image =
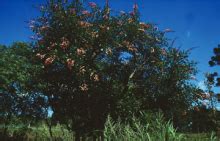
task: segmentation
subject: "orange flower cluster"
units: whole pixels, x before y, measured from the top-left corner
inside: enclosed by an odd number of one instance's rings
[[[86,54],[86,51],[82,48],[78,48],[77,51],[77,55],[81,56]]]
[[[88,16],[90,16],[91,15],[89,11],[85,10],[86,11],[82,11],[82,14]]]
[[[80,86],[78,87],[83,91],[88,91],[88,85],[85,83]]]
[[[139,24],[141,28],[142,29],[146,29],[150,28],[150,25],[142,22],[139,23]]]
[[[37,53],[36,56],[37,57],[41,59],[43,59],[45,56],[45,54],[41,55],[43,54]]]
[[[74,67],[75,61],[71,59],[67,59],[67,66],[71,71],[72,69],[73,65]]]
[[[99,37],[98,32],[91,32],[92,39],[93,38],[98,38]]]
[[[60,46],[63,50],[64,49],[68,48],[70,44],[69,40],[64,37],[61,39],[61,43]]]
[[[90,74],[90,79],[95,80],[93,81],[97,82],[101,79],[99,79],[99,75],[98,74],[94,74],[94,72]]]
[[[98,82],[99,81],[99,77],[96,73],[93,78],[95,82]]]
[[[85,74],[86,71],[85,66],[81,66],[79,71],[81,74]]]
[[[128,23],[131,23],[135,21],[131,18],[129,18],[128,21]]]
[[[146,31],[144,30],[146,29],[140,28],[137,30],[144,32]]]
[[[107,56],[108,55],[112,55],[112,49],[111,48],[107,48],[106,51]]]
[[[80,22],[79,20],[78,25],[84,28],[90,27],[94,25],[92,24],[87,22],[81,21]]]
[[[136,52],[137,51],[137,47],[136,49],[135,46],[128,41],[124,41],[123,44],[123,45],[127,47],[129,51]]]
[[[50,46],[46,48],[49,50],[50,50],[56,47],[57,45],[57,43],[54,43],[50,42]]]
[[[45,66],[46,65],[47,66],[51,64],[52,64],[55,59],[55,57],[50,57],[48,58],[44,61]]]
[[[101,25],[99,26],[102,32],[109,31],[110,29],[110,27]]]

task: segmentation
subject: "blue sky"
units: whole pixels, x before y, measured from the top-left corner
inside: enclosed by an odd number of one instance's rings
[[[156,23],[161,30],[168,28],[172,29],[176,32],[167,34],[167,36],[171,39],[177,38],[176,47],[180,47],[183,49],[188,49],[192,47],[198,47],[191,52],[190,58],[198,62],[198,66],[199,72],[197,76],[198,84],[202,87],[203,74],[214,70],[208,66],[208,62],[212,54],[212,49],[220,43],[220,0],[109,0],[112,10],[118,11],[123,10],[128,12],[132,10],[133,3],[137,1],[141,15],[142,20],[148,22]],[[37,16],[40,12],[34,7],[42,3],[43,3],[47,0],[1,0],[0,9],[0,44],[4,44],[9,45],[16,41],[29,41],[29,36],[32,34],[28,27],[26,21]],[[105,0],[93,0],[100,5],[104,4]],[[215,70],[218,70],[216,67]]]

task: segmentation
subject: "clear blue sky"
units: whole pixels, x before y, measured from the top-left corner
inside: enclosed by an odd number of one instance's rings
[[[127,11],[131,11],[133,3],[136,2],[138,3],[141,14],[142,20],[148,22],[152,22],[158,25],[161,30],[168,28],[175,30],[175,32],[168,35],[171,39],[178,38],[176,45],[177,47],[181,46],[182,49],[188,49],[192,47],[199,47],[192,51],[190,58],[198,62],[198,68],[200,72],[197,76],[198,82],[202,87],[203,73],[213,71],[208,65],[208,61],[212,55],[212,50],[220,41],[220,0],[109,0],[111,5],[112,9],[118,11],[122,10]],[[4,44],[9,45],[13,42],[18,41],[29,41],[29,36],[32,34],[28,27],[27,23],[25,22],[38,15],[39,11],[35,8],[35,6],[45,2],[47,0],[1,0],[0,9],[0,44]],[[106,0],[94,0],[97,4],[103,5]]]

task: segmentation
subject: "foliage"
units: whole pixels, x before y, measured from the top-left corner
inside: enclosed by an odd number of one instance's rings
[[[212,67],[216,66],[220,64],[220,45],[219,45],[213,49],[214,55],[212,56],[210,62],[209,60],[209,65]],[[218,78],[218,74],[219,73],[215,72],[211,74],[210,74],[208,78],[210,82],[211,83],[216,84],[218,87],[220,84],[220,78]]]
[[[27,43],[17,42],[8,47],[4,46],[0,46],[0,57],[1,55],[0,62],[1,67],[0,70],[0,123],[5,125],[5,134],[7,129],[7,125],[12,122],[12,118],[16,117],[18,118],[22,116],[23,119],[28,118],[29,122],[26,124],[30,123],[30,120],[36,118],[40,119],[40,117],[46,117],[48,112],[44,110],[45,104],[44,98],[40,95],[35,93],[31,87],[29,87],[33,84],[31,81],[34,74],[37,66],[33,65],[31,61],[32,59],[32,50]]]
[[[90,8],[86,9],[84,4],[78,0],[74,0],[70,2],[58,0],[50,0],[47,5],[41,6],[42,16],[41,16],[30,22],[30,26],[35,33],[35,44],[36,62],[41,63],[42,68],[38,76],[39,82],[44,84],[43,93],[48,99],[48,101],[54,113],[52,119],[61,123],[66,124],[68,128],[76,132],[77,136],[97,130],[103,130],[108,113],[116,120],[119,116],[123,122],[131,120],[133,115],[138,115],[140,110],[156,110],[161,109],[165,114],[168,119],[172,119],[177,127],[179,125],[178,120],[184,112],[188,110],[193,100],[196,89],[189,81],[191,77],[196,73],[195,67],[195,63],[188,59],[189,51],[182,51],[171,46],[165,37],[166,31],[159,31],[153,24],[141,22],[139,16],[137,4],[135,4],[131,13],[127,13],[113,14],[108,4],[103,8],[98,7],[95,3],[89,3]]]

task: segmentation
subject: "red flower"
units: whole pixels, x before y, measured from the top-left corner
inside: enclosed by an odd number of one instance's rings
[[[81,21],[79,21],[78,24],[82,27],[84,28],[93,26],[93,24],[87,22]]]
[[[97,82],[101,79],[99,79],[99,75],[94,73],[93,71],[90,75],[90,79],[95,80],[93,81]]]
[[[82,75],[83,74],[86,72],[85,66],[81,66],[79,71]]]
[[[77,49],[77,55],[82,56],[80,55],[85,55],[86,51],[82,48],[78,48],[80,49]]]
[[[60,40],[62,41],[60,45],[62,49],[64,49],[68,48],[70,44],[69,40],[64,37]]]
[[[141,28],[147,29],[151,27],[149,26],[151,25],[141,22],[139,24]]]
[[[39,53],[37,53],[36,56],[37,57],[41,59],[43,59],[45,56],[45,54],[43,55]]]
[[[85,84],[83,84],[80,86],[78,87],[83,91],[88,91],[88,85],[84,83]]]
[[[46,66],[52,64],[55,58],[56,57],[50,57],[46,59],[44,63]]]
[[[74,67],[75,61],[71,59],[67,59],[67,66],[71,71],[72,69],[73,65]]]
[[[98,82],[99,81],[99,77],[96,73],[93,78],[95,82]]]

